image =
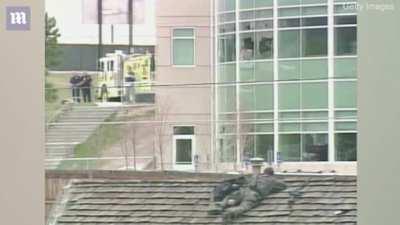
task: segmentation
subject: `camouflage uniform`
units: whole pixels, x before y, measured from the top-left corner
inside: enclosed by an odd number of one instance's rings
[[[255,207],[259,205],[263,199],[272,193],[278,192],[285,189],[286,185],[278,180],[272,176],[267,176],[259,175],[257,176],[253,176],[249,181],[247,187],[243,187],[239,190],[232,193],[225,197],[225,198],[221,204],[221,211],[224,211],[223,216],[225,220],[230,220],[236,218],[246,212]]]

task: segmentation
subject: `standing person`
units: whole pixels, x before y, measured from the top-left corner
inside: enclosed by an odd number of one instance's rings
[[[83,80],[82,77],[77,74],[76,74],[70,78],[70,82],[72,91],[72,96],[74,104],[75,103],[80,103],[80,84],[82,81]]]
[[[135,75],[133,72],[129,72],[129,74],[125,79],[125,87],[126,91],[125,91],[126,96],[125,97],[127,102],[132,104],[135,103],[135,84],[136,80]]]
[[[90,75],[86,74],[83,76],[83,80],[81,85],[82,91],[83,99],[85,103],[90,103],[91,101],[91,87],[92,79]]]

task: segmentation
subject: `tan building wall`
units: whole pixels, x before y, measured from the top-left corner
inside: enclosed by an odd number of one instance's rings
[[[212,20],[212,5],[211,0],[204,0],[200,1],[196,0],[156,0],[156,20],[157,40],[155,52],[156,56],[155,60],[156,64],[155,80],[157,85],[170,84],[175,84],[172,86],[156,86],[156,102],[161,112],[168,114],[168,116],[162,116],[162,120],[168,121],[163,134],[163,153],[164,169],[174,169],[173,164],[173,157],[174,153],[173,144],[173,126],[194,126],[195,146],[195,151],[199,158],[199,169],[203,171],[211,170],[212,160],[212,128],[211,124],[212,112],[212,85],[190,86],[186,84],[203,83],[211,83],[213,80],[213,54]],[[174,66],[172,60],[172,37],[174,28],[193,28],[195,37],[194,45],[195,47],[195,61],[194,66],[186,67],[182,67]]]

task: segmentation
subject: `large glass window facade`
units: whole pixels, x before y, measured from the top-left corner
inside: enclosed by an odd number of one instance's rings
[[[231,125],[222,126],[225,130],[217,129],[217,142],[222,140],[231,142],[229,151],[235,151],[232,156],[220,161],[239,163],[249,157],[261,157],[268,161],[280,160],[288,162],[331,162],[356,161],[357,111],[356,93],[357,85],[357,16],[355,11],[343,5],[353,4],[346,1],[324,0],[223,0],[218,7],[217,24],[217,35],[218,53],[216,82],[230,82],[229,86],[217,85],[216,110],[218,118],[230,116]],[[227,152],[227,145],[219,149],[217,144],[217,151]],[[331,9],[334,14],[327,14]]]

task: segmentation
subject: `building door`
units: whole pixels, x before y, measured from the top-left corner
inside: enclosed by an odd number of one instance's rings
[[[177,128],[173,129],[175,130],[173,138],[173,149],[174,153],[173,155],[174,159],[173,161],[174,165],[173,166],[175,170],[194,170],[195,168],[194,162],[195,150],[195,137],[193,133],[191,134],[185,133],[187,134],[179,134],[179,132],[176,132]]]

